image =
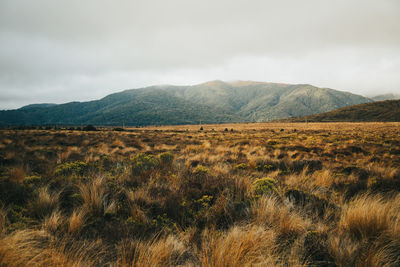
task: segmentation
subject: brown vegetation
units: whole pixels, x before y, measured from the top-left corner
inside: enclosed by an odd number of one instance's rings
[[[203,130],[198,126],[179,126],[126,129],[117,131],[105,128],[90,132],[61,129],[55,130],[0,130],[0,266],[396,266],[400,265],[400,123],[297,124],[281,123],[259,124],[203,125]]]

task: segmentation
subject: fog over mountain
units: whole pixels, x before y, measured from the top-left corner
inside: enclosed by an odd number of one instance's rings
[[[254,80],[296,84],[312,84],[319,87],[328,87],[363,95],[374,95],[400,92],[400,2],[396,0],[338,0],[334,1],[316,0],[299,1],[295,0],[270,1],[260,0],[249,1],[207,0],[200,1],[186,0],[154,1],[127,0],[111,1],[104,0],[66,1],[38,0],[0,0],[0,109],[18,108],[31,103],[62,103],[72,101],[85,101],[98,99],[124,88],[140,88],[157,84],[193,85],[209,80]]]

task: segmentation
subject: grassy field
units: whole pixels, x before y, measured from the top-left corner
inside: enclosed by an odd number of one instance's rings
[[[169,126],[126,129],[122,131],[105,128],[98,131],[59,130],[0,130],[0,266],[292,266],[400,266],[400,123],[259,123],[253,124],[209,125],[197,126]]]

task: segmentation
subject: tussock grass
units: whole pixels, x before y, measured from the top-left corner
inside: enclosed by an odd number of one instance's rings
[[[147,242],[143,241],[138,241],[124,240],[117,248],[119,260],[115,266],[119,266],[123,267],[128,266],[141,266],[145,267],[162,266],[172,266],[183,265],[187,259],[187,255],[184,254],[188,251],[184,243],[172,235],[170,235],[164,238],[156,238]]]
[[[200,260],[202,266],[227,266],[271,266],[276,264],[279,262],[279,258],[275,254],[275,234],[273,230],[266,230],[265,228],[257,226],[247,227],[242,227],[234,226],[226,233],[220,233],[213,231],[205,231],[203,234],[202,247]]]
[[[6,229],[6,211],[2,208],[0,208],[0,234],[4,232]]]
[[[82,208],[86,214],[100,214],[104,213],[105,209],[107,206],[107,197],[104,184],[105,182],[103,177],[97,177],[85,184],[80,184],[79,187],[80,195],[82,199]]]
[[[86,219],[86,214],[84,210],[84,209],[79,208],[74,210],[71,215],[68,219],[68,233],[71,234],[79,234],[80,230],[84,227]]]
[[[384,199],[380,196],[373,196],[367,194],[358,196],[348,204],[344,206],[338,226],[342,232],[348,233],[358,239],[376,239],[381,235],[397,226],[399,218],[399,203],[400,205],[399,198],[395,198],[394,200],[390,201]]]
[[[248,211],[249,216],[252,220],[252,224],[273,228],[278,234],[289,237],[290,236],[296,236],[300,234],[305,231],[310,224],[307,220],[302,218],[299,214],[294,211],[291,211],[289,207],[285,206],[276,196],[269,195],[271,196],[264,196],[257,200],[251,207]]]
[[[101,127],[95,132],[74,131],[67,129],[0,130],[0,266],[400,266],[400,162],[399,123],[289,124],[260,124],[204,125],[201,132],[198,126],[179,126],[136,128],[128,128],[121,132]]]
[[[45,231],[35,230],[24,230],[22,231],[18,231],[0,240],[0,262],[5,266],[93,266],[100,262],[96,254],[92,255],[90,253],[93,248],[99,252],[96,253],[100,254],[102,253],[98,249],[100,245],[95,242],[88,244],[77,244],[70,246],[64,242],[55,242]]]
[[[40,218],[43,218],[49,215],[58,208],[59,202],[59,192],[50,192],[50,189],[47,187],[42,187],[38,189],[38,193],[37,197],[32,203],[31,207],[33,215]]]

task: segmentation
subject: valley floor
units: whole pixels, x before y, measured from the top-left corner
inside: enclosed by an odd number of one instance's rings
[[[250,123],[246,124],[202,125],[202,131],[199,125],[171,126],[119,129],[103,128],[97,131],[85,131],[70,129],[0,130],[0,266],[285,266],[400,266],[400,123]]]

